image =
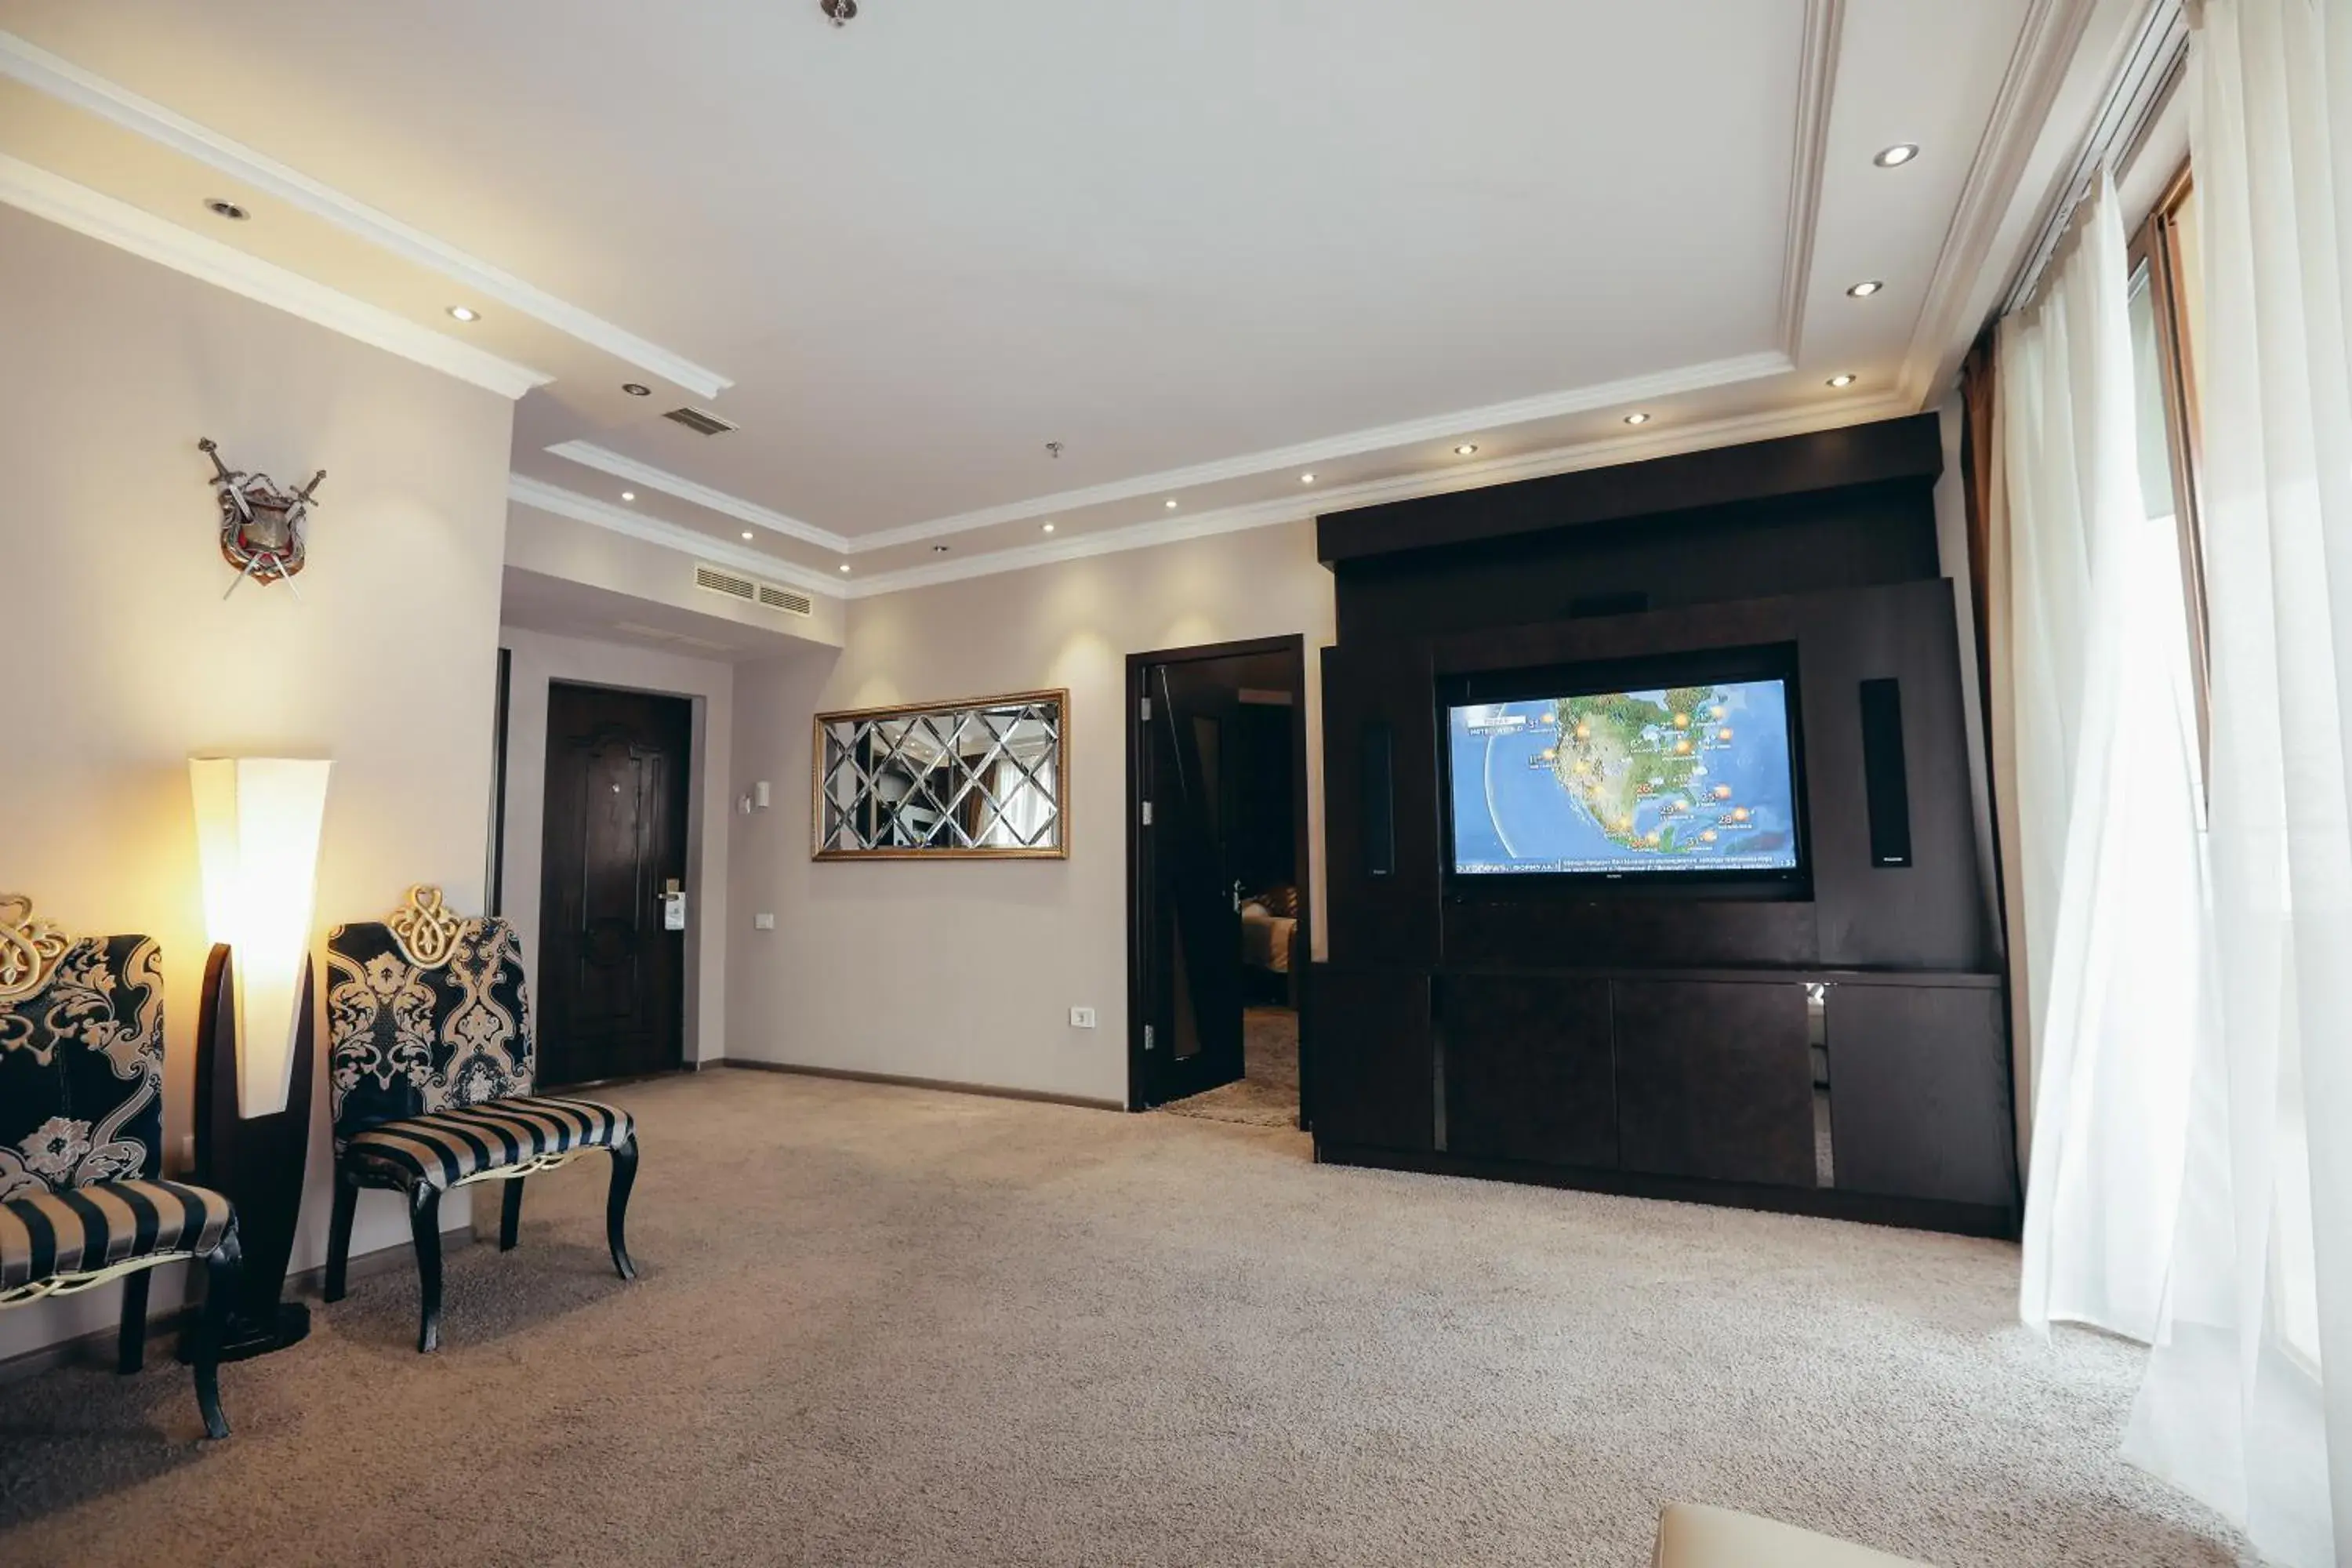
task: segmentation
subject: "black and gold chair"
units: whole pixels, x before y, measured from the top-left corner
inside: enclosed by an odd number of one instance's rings
[[[336,1184],[324,1300],[342,1298],[356,1196],[362,1188],[394,1189],[406,1195],[422,1291],[419,1352],[437,1348],[442,1290],[438,1209],[443,1193],[483,1182],[504,1183],[499,1250],[516,1247],[525,1178],[599,1149],[612,1157],[606,1230],[613,1261],[623,1280],[635,1278],[625,1239],[625,1212],[638,1162],[635,1129],[627,1112],[595,1101],[533,1094],[533,1043],[519,945],[512,927],[499,919],[463,919],[444,910],[438,889],[418,886],[389,921],[338,926],[330,935],[328,1006],[336,1153]]]
[[[75,1294],[120,1279],[123,1289],[117,1366],[126,1375],[142,1368],[152,1268],[179,1258],[202,1260],[208,1273],[205,1303],[189,1354],[207,1436],[227,1436],[216,1381],[224,1316],[235,1300],[240,1256],[234,1211],[226,1196],[205,1188],[162,1180],[163,984],[157,943],[140,934],[69,939],[52,923],[34,919],[29,899],[0,895],[0,1309]]]

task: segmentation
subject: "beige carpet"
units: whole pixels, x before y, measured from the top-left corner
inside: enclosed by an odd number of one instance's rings
[[[1297,1128],[1300,1104],[1297,1014],[1287,1007],[1253,1006],[1244,1012],[1244,1076],[1241,1079],[1159,1107],[1169,1113],[1261,1127]]]
[[[129,1382],[79,1367],[0,1389],[0,1560],[11,1563],[1536,1564],[1642,1568],[1658,1506],[1680,1497],[1758,1510],[1943,1564],[2229,1564],[2233,1552],[2211,1520],[2112,1458],[2138,1363],[2128,1347],[2076,1333],[2046,1346],[2012,1322],[2016,1253],[2000,1245],[1813,1221],[1308,1164],[1300,1134],[737,1070],[617,1092],[641,1119],[645,1151],[633,1236],[641,1280],[614,1280],[600,1242],[601,1171],[535,1178],[520,1253],[478,1245],[452,1257],[443,1352],[415,1356],[412,1278],[369,1278],[295,1352],[224,1371],[234,1438],[200,1446],[185,1374],[165,1364]]]

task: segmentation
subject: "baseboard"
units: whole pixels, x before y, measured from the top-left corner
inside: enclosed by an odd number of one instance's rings
[[[704,1064],[710,1067],[720,1067],[957,1093],[1024,1101],[1066,1105],[1087,1109],[1126,1112],[1124,1101],[1061,1093],[802,1064],[777,1063],[748,1059],[728,1058]]]
[[[1315,1147],[1316,1163],[1507,1182],[1618,1195],[1780,1213],[2011,1241],[2019,1237],[2021,1215],[2013,1208],[1940,1200],[1895,1197],[1832,1189],[1802,1189],[1604,1169],[1549,1165],[1486,1157],[1379,1148],[1318,1138]]]
[[[0,1385],[6,1385],[68,1364],[114,1364],[120,1336],[119,1324],[110,1326],[21,1352],[0,1362]],[[195,1309],[186,1304],[150,1310],[147,1344],[150,1363],[176,1356],[179,1336]],[[347,1283],[391,1270],[414,1271],[412,1243],[402,1241],[348,1259]],[[287,1296],[305,1295],[316,1299],[323,1289],[325,1264],[289,1273]],[[443,1232],[443,1256],[475,1243],[470,1225]]]

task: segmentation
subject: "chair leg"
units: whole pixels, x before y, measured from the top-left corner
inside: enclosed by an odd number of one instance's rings
[[[123,1279],[119,1348],[118,1369],[120,1374],[128,1375],[139,1373],[142,1368],[152,1269],[140,1269]]]
[[[412,1233],[421,1287],[421,1316],[418,1352],[426,1354],[437,1349],[442,1296],[441,1248],[438,1218],[440,1190],[421,1183],[410,1194]]]
[[[322,1291],[324,1300],[331,1303],[341,1300],[346,1293],[348,1259],[359,1187],[346,1172],[338,1171],[335,1179],[327,1262]]]
[[[197,1396],[208,1439],[220,1439],[228,1436],[230,1428],[221,1407],[218,1385],[219,1358],[239,1289],[242,1266],[241,1245],[233,1224],[212,1253],[206,1256],[206,1288],[193,1359]]]
[[[502,1196],[499,1243],[499,1251],[510,1251],[517,1246],[525,1178],[518,1176],[506,1181]]]
[[[637,1142],[634,1131],[626,1142],[611,1149],[612,1167],[607,1210],[608,1239],[614,1263],[621,1279],[633,1280],[636,1272],[625,1244],[625,1221],[627,1206],[636,1173],[638,1154]]]

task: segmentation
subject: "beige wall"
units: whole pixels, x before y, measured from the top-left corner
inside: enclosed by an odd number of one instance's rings
[[[686,945],[685,1056],[692,1063],[724,1054],[730,836],[733,820],[730,756],[733,735],[731,666],[637,647],[559,637],[509,626],[500,633],[500,644],[512,651],[509,698],[503,912],[521,934],[527,971],[536,995],[545,794],[546,735],[549,683],[556,679],[689,698],[695,704],[687,854],[689,921]]]
[[[488,816],[493,681],[511,406],[501,398],[8,209],[0,209],[0,337],[9,362],[0,397],[0,646],[5,648],[9,710],[0,748],[0,888],[30,893],[43,912],[78,931],[144,931],[162,942],[167,986],[169,1152],[188,1129],[195,995],[205,950],[185,758],[199,750],[332,757],[317,909],[320,926],[383,911],[411,881],[439,881],[460,909],[479,900]],[[245,585],[228,598],[201,436],[215,437],[230,462],[296,483],[326,468],[299,593]],[[0,1357],[112,1321],[118,1294],[113,1288],[0,1314]],[[297,1268],[323,1257],[327,1182],[324,1069]],[[360,1250],[404,1239],[396,1197],[373,1194],[361,1205]],[[176,1299],[169,1279],[156,1288],[158,1308]]]
[[[774,781],[775,809],[737,821],[732,878],[729,1057],[847,1068],[1123,1101],[1127,1094],[1123,667],[1127,653],[1297,632],[1306,638],[1312,840],[1321,843],[1319,648],[1333,641],[1332,577],[1315,557],[1311,520],[1068,563],[849,602],[846,648],[737,668],[735,763],[739,778]],[[1072,691],[1072,856],[1066,861],[811,863],[809,720],[814,711],[1054,687]],[[1068,1026],[1071,1005],[1095,1006],[1100,1026],[1088,1032]],[[1320,914],[1322,862],[1317,856],[1311,894]],[[773,932],[752,929],[760,911],[776,914]]]

